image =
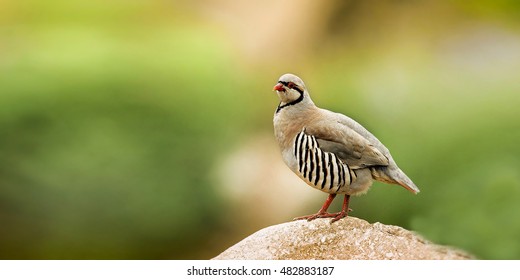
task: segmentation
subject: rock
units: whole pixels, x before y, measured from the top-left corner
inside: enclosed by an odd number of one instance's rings
[[[408,260],[422,259],[435,260],[448,259],[452,260],[459,259],[474,259],[471,255],[455,248],[433,244],[417,234],[400,227],[378,223],[371,224],[364,220],[352,217],[348,217],[330,225],[330,219],[317,219],[310,222],[303,220],[285,223],[268,227],[260,230],[241,241],[214,258],[216,260],[282,260],[309,259],[346,260],[350,259],[361,260],[386,260],[393,259]]]

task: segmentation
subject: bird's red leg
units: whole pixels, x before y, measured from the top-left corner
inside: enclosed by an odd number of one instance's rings
[[[305,216],[295,218],[294,220],[298,220],[305,219],[309,221],[319,218],[333,218],[330,223],[333,223],[343,218],[348,216],[348,212],[353,210],[348,207],[349,203],[350,195],[345,195],[341,211],[337,213],[328,213],[327,210],[334,199],[336,195],[337,194],[330,194],[325,202],[321,208],[316,214]]]
[[[333,215],[337,215],[331,220],[331,223],[333,223],[343,218],[348,216],[348,212],[353,210],[351,210],[348,206],[349,204],[350,195],[345,195],[343,204],[341,212],[336,213]]]
[[[317,218],[322,218],[335,217],[338,215],[336,214],[327,213],[327,211],[330,205],[336,196],[336,194],[329,194],[329,195],[325,202],[321,208],[316,214],[294,218],[294,220],[300,220],[305,219],[309,221],[313,220]]]

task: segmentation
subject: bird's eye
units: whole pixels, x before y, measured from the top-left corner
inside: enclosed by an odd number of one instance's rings
[[[292,89],[293,87],[294,89],[295,85],[293,82],[289,82],[287,85],[288,87]]]

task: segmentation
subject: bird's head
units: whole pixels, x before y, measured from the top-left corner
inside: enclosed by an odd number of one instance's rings
[[[273,89],[279,97],[281,102],[280,101],[279,109],[288,106],[296,104],[302,101],[307,97],[310,101],[304,82],[300,78],[293,74],[284,74],[279,78],[278,82]]]

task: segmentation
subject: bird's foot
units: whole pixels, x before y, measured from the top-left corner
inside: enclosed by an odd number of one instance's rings
[[[317,213],[312,215],[303,216],[294,218],[293,220],[305,220],[310,221],[314,220],[318,218],[333,218],[330,223],[332,224],[333,223],[339,220],[348,216],[348,212],[353,211],[349,207],[348,211],[341,211],[336,213],[320,212]]]
[[[318,212],[318,213],[311,215],[303,216],[294,218],[294,220],[305,220],[310,221],[314,220],[318,218],[328,218],[335,217],[336,215],[336,213]]]
[[[330,222],[330,224],[335,223],[333,222],[339,221],[339,220],[347,217],[348,216],[348,212],[352,211],[353,210],[349,208],[348,211],[345,211],[343,210],[337,213],[334,213],[335,217],[333,217],[333,218]]]

